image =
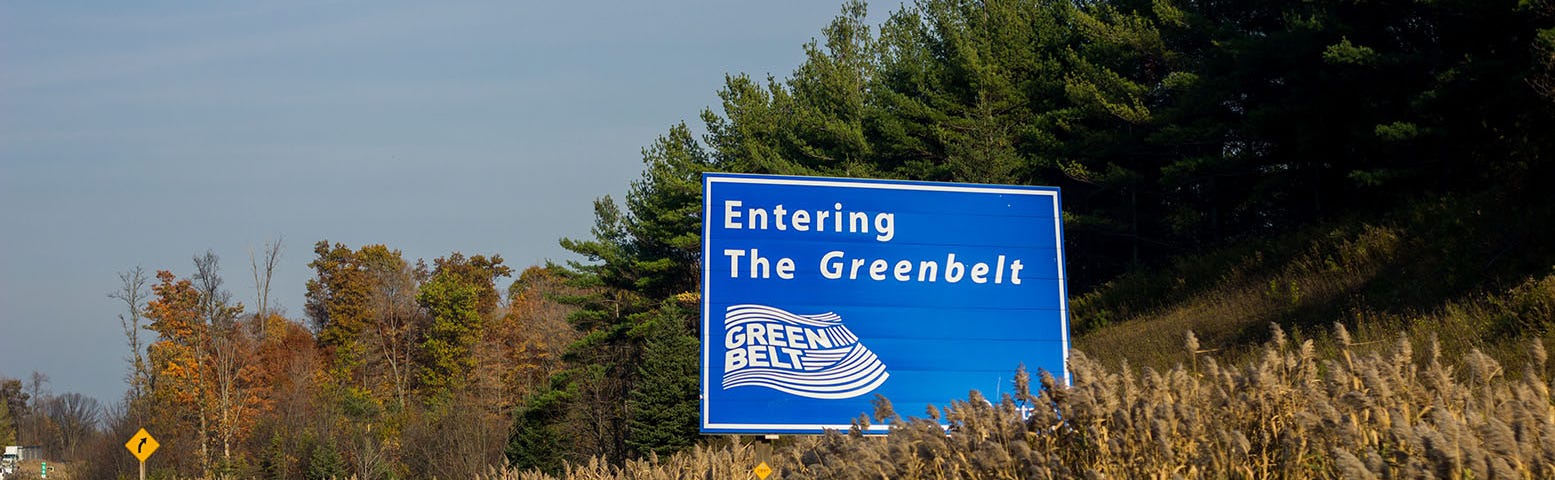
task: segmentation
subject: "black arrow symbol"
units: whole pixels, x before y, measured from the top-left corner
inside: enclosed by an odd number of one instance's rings
[[[144,446],[148,439],[146,438],[142,438],[137,446],[136,451],[136,453],[140,453],[142,449],[143,445]]]

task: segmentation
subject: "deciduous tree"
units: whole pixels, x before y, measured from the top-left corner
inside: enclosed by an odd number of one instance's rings
[[[179,432],[162,441],[173,448],[170,456],[185,462],[193,460],[199,474],[209,473],[209,429],[210,397],[208,351],[208,326],[203,321],[201,296],[191,280],[178,278],[169,271],[161,270],[157,272],[158,282],[151,287],[154,298],[146,304],[145,316],[150,322],[146,328],[158,334],[158,340],[148,346],[148,360],[152,373],[151,393],[158,415],[152,422],[162,432]]]
[[[421,289],[418,300],[428,313],[428,324],[425,328],[420,348],[422,358],[420,380],[430,401],[446,404],[455,392],[465,386],[468,376],[474,367],[474,349],[482,328],[480,286],[469,284],[465,277],[446,271],[434,275]]]
[[[97,430],[104,411],[96,398],[87,397],[79,393],[71,392],[64,394],[52,396],[44,403],[46,414],[58,432],[58,436],[49,442],[53,447],[49,450],[66,460],[80,460],[81,449]]]
[[[143,309],[150,292],[147,290],[150,279],[142,267],[138,266],[132,269],[118,274],[122,285],[107,296],[122,301],[127,311],[118,315],[130,352],[126,358],[130,371],[126,373],[125,380],[129,387],[127,395],[132,406],[131,416],[138,418],[140,412],[133,405],[146,394],[149,387],[150,377],[144,354],[145,346],[140,337]]]

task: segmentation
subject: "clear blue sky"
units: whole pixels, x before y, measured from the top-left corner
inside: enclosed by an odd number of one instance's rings
[[[189,276],[192,256],[210,249],[220,255],[227,287],[247,306],[255,303],[247,252],[284,235],[284,256],[271,296],[294,318],[300,318],[312,244],[322,238],[355,246],[379,242],[426,260],[455,251],[503,255],[514,268],[571,257],[556,245],[558,237],[585,237],[592,223],[591,200],[620,193],[641,171],[641,149],[681,120],[699,131],[698,112],[714,105],[725,73],[786,77],[803,59],[802,47],[839,11],[840,0],[805,1],[545,2],[161,2],[0,2],[0,375],[20,379],[37,370],[51,376],[50,391],[83,393],[109,404],[121,399],[127,349],[117,318],[122,306],[105,295],[118,286],[117,273],[137,266]],[[880,17],[890,5],[876,5],[870,17]]]

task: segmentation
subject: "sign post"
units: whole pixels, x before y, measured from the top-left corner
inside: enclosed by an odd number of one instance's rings
[[[764,436],[757,441],[755,448],[755,455],[757,463],[753,470],[759,480],[764,480],[773,473],[773,468],[767,463],[771,460],[772,440],[777,436]]]
[[[144,480],[146,476],[146,470],[145,463],[147,459],[159,446],[159,443],[142,427],[124,446],[140,461],[140,480]]]
[[[700,429],[702,433],[772,435],[847,430],[858,415],[871,412],[876,395],[887,397],[899,412],[924,412],[929,405],[947,405],[977,389],[997,401],[998,392],[1010,392],[1012,374],[1018,367],[1047,371],[1067,381],[1068,331],[1060,200],[1057,188],[710,173],[703,175],[702,327]],[[889,424],[872,424],[865,433],[886,433]]]

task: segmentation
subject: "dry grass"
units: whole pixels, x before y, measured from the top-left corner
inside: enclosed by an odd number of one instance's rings
[[[1555,409],[1552,405],[1546,355],[1542,343],[1525,343],[1528,362],[1511,372],[1477,349],[1449,362],[1434,341],[1418,352],[1407,336],[1398,336],[1385,347],[1359,351],[1342,325],[1335,325],[1336,349],[1321,355],[1312,341],[1294,343],[1276,326],[1254,360],[1238,365],[1223,364],[1213,355],[1189,354],[1190,361],[1167,370],[1111,368],[1077,353],[1072,362],[1074,386],[1063,387],[1044,374],[1038,393],[1019,393],[990,403],[977,396],[949,406],[943,414],[951,427],[948,433],[934,419],[891,420],[897,427],[881,438],[839,433],[793,439],[773,453],[778,478],[895,479],[1150,478],[1555,478]],[[591,479],[750,478],[755,454],[750,446],[700,447],[682,456],[633,462],[622,469],[596,463],[570,468],[564,478]],[[538,480],[552,477],[495,468],[484,478]]]
[[[1125,285],[1095,291],[1075,301],[1074,324],[1094,326],[1075,339],[1075,347],[1109,362],[1124,362],[1163,370],[1192,359],[1180,346],[1184,333],[1195,332],[1205,352],[1215,352],[1223,359],[1242,363],[1260,355],[1257,345],[1269,338],[1266,326],[1274,322],[1289,329],[1294,340],[1314,339],[1317,351],[1332,354],[1339,342],[1328,333],[1329,323],[1338,318],[1353,329],[1353,345],[1360,351],[1383,348],[1402,332],[1419,345],[1436,338],[1447,357],[1460,358],[1476,348],[1504,363],[1527,361],[1527,340],[1547,337],[1555,323],[1555,275],[1547,269],[1508,287],[1458,291],[1455,296],[1443,297],[1431,293],[1443,280],[1425,273],[1479,268],[1475,257],[1445,266],[1440,258],[1422,260],[1436,245],[1398,228],[1362,225],[1308,237],[1304,246],[1271,259],[1256,251],[1233,261],[1211,258],[1198,260],[1205,265],[1227,265],[1213,281],[1198,280],[1199,288],[1151,308],[1141,307],[1143,299],[1119,300],[1132,287]],[[1116,311],[1132,312],[1125,322],[1090,322],[1086,318]],[[1159,274],[1143,276],[1155,282],[1163,281]],[[1167,272],[1191,271],[1196,269],[1177,268]]]
[[[1266,335],[1268,323],[1300,323],[1309,318],[1335,319],[1334,309],[1343,307],[1346,297],[1366,287],[1386,268],[1400,260],[1401,232],[1391,228],[1363,225],[1351,232],[1337,230],[1311,240],[1290,259],[1273,259],[1257,251],[1231,262],[1212,282],[1184,300],[1137,314],[1126,321],[1098,327],[1076,338],[1076,347],[1105,359],[1126,359],[1132,364],[1163,369],[1188,359],[1179,347],[1185,332],[1195,331],[1207,349],[1240,348],[1243,355],[1256,349],[1257,341],[1248,341]],[[1106,290],[1077,299],[1073,323],[1084,325],[1089,322],[1086,317],[1107,309],[1091,307]]]
[[[5,476],[5,480],[28,480],[41,479],[40,473],[43,462],[38,460],[20,461],[14,474]],[[72,474],[74,470],[72,463],[52,461],[48,461],[48,480],[74,480],[82,477]]]

